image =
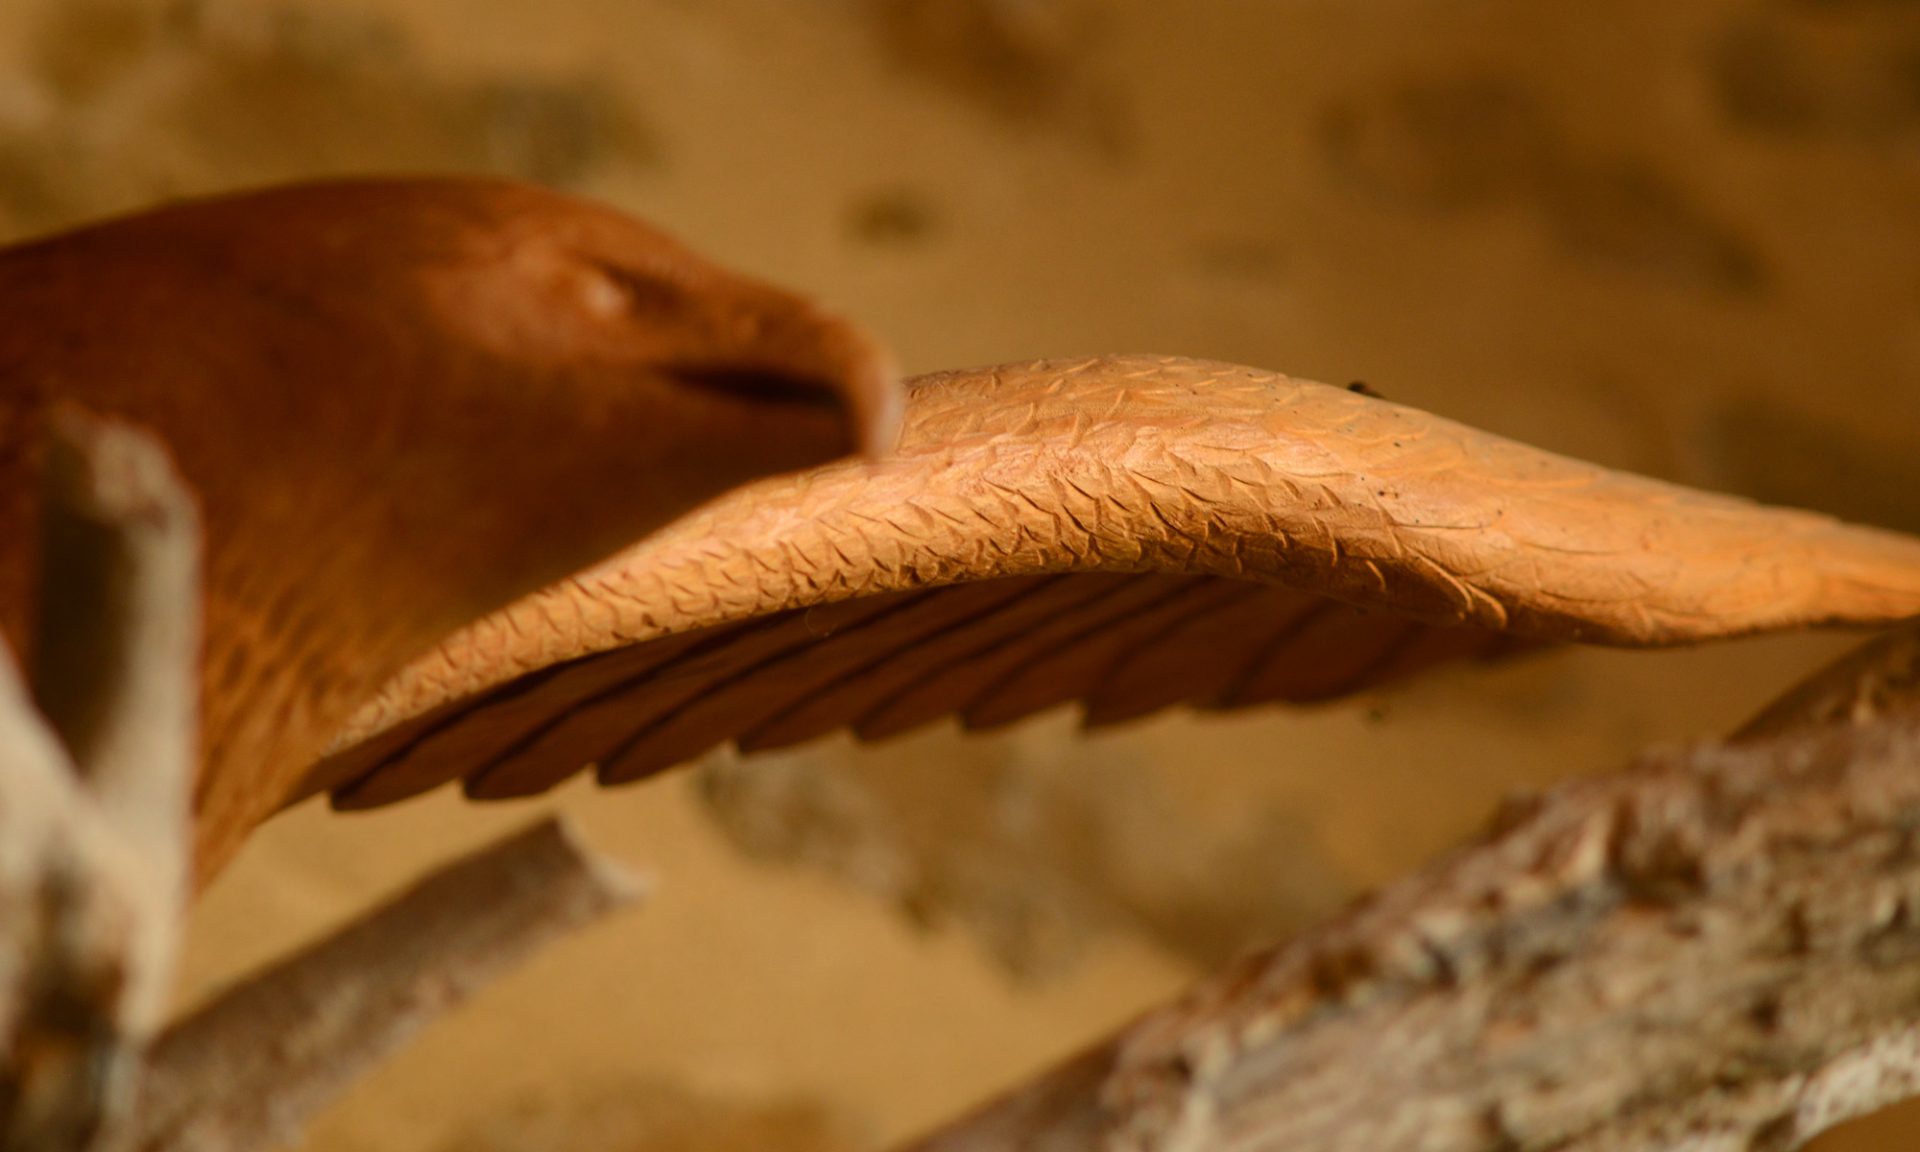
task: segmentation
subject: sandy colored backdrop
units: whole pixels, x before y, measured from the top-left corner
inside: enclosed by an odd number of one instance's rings
[[[1621,0],[1605,6],[1523,0],[1195,0],[0,0],[0,235],[13,239],[169,197],[314,174],[485,169],[574,188],[652,218],[728,262],[829,298],[889,338],[910,370],[1096,351],[1157,351],[1231,359],[1338,383],[1361,379],[1391,398],[1609,464],[1920,530],[1920,14],[1905,0]],[[1584,652],[1439,681],[1352,707],[1221,720],[1173,717],[1085,740],[1060,716],[990,739],[937,731],[869,750],[840,745],[700,769],[613,794],[575,785],[548,801],[576,812],[596,840],[660,878],[651,907],[560,948],[432,1034],[325,1118],[317,1150],[865,1150],[908,1135],[1085,1041],[1245,946],[1295,929],[1462,835],[1510,789],[1617,764],[1641,745],[1721,731],[1839,644],[1801,638],[1653,657]],[[369,817],[302,809],[267,829],[197,911],[183,1000],[333,922],[437,860],[529,819],[537,805],[473,809],[443,795]],[[1847,1147],[1888,1147],[1889,1121]]]

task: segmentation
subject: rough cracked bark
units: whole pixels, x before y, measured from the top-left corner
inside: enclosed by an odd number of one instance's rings
[[[1920,765],[1920,713],[1911,690],[1880,695],[1882,710],[1858,723],[1825,723],[1826,710],[1804,712],[1769,739],[1652,752],[1618,776],[1574,783],[1510,806],[1483,839],[1382,892],[1334,923],[1235,967],[1025,1088],[913,1146],[916,1152],[1112,1149],[1134,1152],[1340,1152],[1387,1148],[1429,1152],[1665,1152],[1794,1148],[1832,1125],[1920,1092]],[[1789,699],[1831,699],[1867,665],[1897,667],[1907,637],[1828,670]]]

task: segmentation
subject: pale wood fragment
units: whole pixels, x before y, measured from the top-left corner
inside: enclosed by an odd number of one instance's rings
[[[43,511],[38,635],[32,679],[36,704],[60,737],[98,805],[119,833],[177,886],[196,745],[199,525],[194,507],[157,441],[129,426],[96,420],[70,410],[57,416],[45,469],[49,495]]]
[[[52,423],[43,513],[42,582],[48,592],[38,604],[35,687],[40,707],[29,699],[8,658],[0,658],[0,1039],[0,1148],[78,1149],[110,1142],[123,1130],[134,1098],[140,1049],[157,1020],[172,968],[190,842],[187,794],[194,766],[197,528],[190,499],[156,440],[129,427],[68,411]]]
[[[0,656],[0,1150],[81,1149],[98,1140],[128,1103],[135,1049],[127,1032],[139,996],[125,995],[128,983],[148,984],[153,976],[139,971],[141,958],[164,954],[171,942],[140,941],[137,929],[159,924],[133,907],[139,893],[153,891],[137,881],[138,863],[116,841],[87,796],[54,735],[33,709],[9,656]]]
[[[589,851],[558,821],[546,821],[424,879],[403,895],[323,941],[228,990],[168,1029],[152,1050],[137,1147],[146,1152],[250,1152],[292,1139],[313,1113],[430,1022],[543,945],[637,898],[636,882]]]

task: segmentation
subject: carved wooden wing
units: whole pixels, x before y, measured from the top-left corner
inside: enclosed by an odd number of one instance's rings
[[[949,716],[984,729],[1077,701],[1090,724],[1109,724],[1181,704],[1214,710],[1333,699],[1440,665],[1560,640],[1648,648],[1800,626],[1873,624],[1920,615],[1920,542],[1808,513],[1770,508],[1580,463],[1364,395],[1235,365],[1156,357],[1107,357],[934,374],[911,381],[906,428],[894,454],[759,483],[725,497],[606,563],[467,628],[411,667],[355,718],[305,785],[347,808],[385,804],[460,778],[471,797],[514,797],[545,790],[590,763],[608,783],[640,779],[731,740],[747,751],[790,745],[842,729],[879,739]]]

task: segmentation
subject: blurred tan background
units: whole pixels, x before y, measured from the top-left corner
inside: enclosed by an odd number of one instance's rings
[[[0,237],[14,239],[170,197],[314,174],[455,170],[505,172],[601,197],[652,218],[724,261],[827,297],[885,335],[911,370],[1096,351],[1160,351],[1237,360],[1337,383],[1363,379],[1390,398],[1605,463],[1920,531],[1920,6],[1908,0],[1626,0],[1603,5],[1508,0],[323,0],[0,0]],[[1509,790],[1618,764],[1640,746],[1720,732],[1845,641],[1813,636],[1661,656],[1579,653],[1444,678],[1355,706],[1231,719],[1166,718],[1087,740],[1062,715],[992,739],[938,731],[868,750],[838,744],[741,763],[726,757],[632,790],[557,794],[598,842],[659,877],[650,907],[561,947],[436,1030],[328,1115],[310,1143],[324,1152],[746,1149],[833,1152],[883,1148],[1036,1069],[1256,942],[1278,939],[1463,835]],[[433,862],[529,820],[538,804],[474,809],[443,795],[370,817],[300,809],[263,832],[197,912],[183,1000],[335,922]],[[1883,1148],[1920,1139],[1883,1119],[1829,1147]]]

